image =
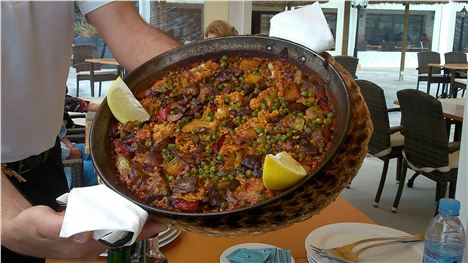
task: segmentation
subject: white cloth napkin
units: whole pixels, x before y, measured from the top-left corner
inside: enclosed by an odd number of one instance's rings
[[[313,3],[315,4],[305,6],[297,9],[282,12],[272,17],[270,21],[270,29],[269,36],[281,38],[304,45],[318,53],[323,52],[332,48],[334,44],[334,39],[327,22],[318,2]]]
[[[148,216],[147,212],[141,208],[104,185],[99,185],[90,187],[74,188],[68,193],[61,196],[56,200],[60,203],[67,204],[64,217],[64,221],[60,233],[60,237],[66,238],[81,232],[93,231],[93,238],[97,240],[101,239],[112,244],[122,239],[122,238],[133,232],[133,238],[124,245],[129,245],[133,244],[140,232]]]

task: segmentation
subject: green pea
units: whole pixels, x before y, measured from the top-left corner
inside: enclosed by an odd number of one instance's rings
[[[221,125],[222,127],[226,127],[228,123],[229,122],[225,119],[224,118],[221,122]]]
[[[224,103],[229,104],[231,101],[232,100],[228,97],[227,97],[225,98],[224,99]]]
[[[204,141],[209,142],[211,141],[211,136],[209,135],[205,137],[204,140]]]
[[[334,117],[334,113],[333,112],[329,112],[327,115],[327,119],[328,118],[330,119]]]
[[[286,141],[288,137],[287,135],[281,135],[280,141],[281,140],[282,141]]]
[[[198,173],[198,169],[194,167],[191,169],[191,173],[193,174],[197,174]]]
[[[254,110],[252,113],[253,118],[254,117],[257,117],[258,115],[258,110]]]
[[[253,176],[253,172],[250,170],[246,170],[245,174],[247,178],[251,178]]]
[[[313,105],[313,103],[311,102],[307,102],[306,105],[308,108],[312,107]]]
[[[153,142],[151,140],[147,140],[145,143],[145,145],[147,148],[151,148],[153,146]]]
[[[212,135],[211,133],[211,138],[213,141],[217,139],[218,137],[219,136],[215,133],[213,133]]]
[[[257,133],[258,134],[264,133],[264,129],[261,127],[257,127],[259,128],[255,128],[255,130]]]
[[[173,176],[169,176],[167,177],[168,181],[173,181],[174,179],[174,177]]]
[[[272,144],[267,144],[266,146],[265,144],[265,149],[268,150],[270,150],[272,146],[270,145]]]
[[[215,158],[219,161],[223,161],[224,159],[222,155],[219,155]]]
[[[308,93],[307,95],[307,92],[304,91],[299,94],[303,97],[307,97]]]
[[[300,160],[304,159],[304,153],[300,152],[298,154],[298,159]]]
[[[216,173],[217,172],[217,168],[215,166],[211,166],[209,170],[211,174],[212,173]]]
[[[168,144],[167,148],[170,150],[174,150],[176,147],[176,145],[171,143],[172,144]]]
[[[212,149],[210,148],[206,148],[205,151],[207,154],[211,154],[212,153]]]
[[[200,139],[199,137],[194,137],[194,142],[197,143],[201,140]]]
[[[252,147],[257,147],[258,145],[258,143],[257,142],[253,142],[252,145]]]
[[[212,122],[213,120],[213,116],[210,114],[207,115],[207,120],[208,122]]]
[[[239,77],[239,81],[243,82],[244,81],[244,77],[240,76],[242,77]]]

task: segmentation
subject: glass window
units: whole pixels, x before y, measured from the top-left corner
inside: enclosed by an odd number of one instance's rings
[[[396,10],[378,10],[366,9],[363,16],[359,20],[358,45],[358,51],[372,50],[377,51],[401,51],[402,42],[404,11]],[[431,50],[432,44],[432,36],[435,11],[410,11],[408,26],[407,51],[412,51],[417,52],[425,50]]]
[[[460,13],[461,12],[457,12],[455,27],[454,37],[453,48],[454,51],[468,52],[468,28],[467,24],[468,22],[467,18],[461,18]],[[461,34],[462,30],[463,28],[463,34]]]
[[[251,34],[269,34],[270,20],[275,14],[280,13],[277,11],[252,11],[252,29]],[[329,26],[333,35],[334,39],[336,39],[336,34],[337,8],[325,8],[321,10],[323,11]],[[292,8],[300,8],[300,6],[295,6]]]
[[[203,39],[203,11],[204,5],[196,3],[181,3],[161,1],[162,2],[155,1],[151,1],[150,24],[155,27],[167,33],[177,39],[183,41],[184,44]]]
[[[264,34],[268,35],[269,34],[270,24],[270,19],[276,14],[280,12],[274,11],[253,11],[252,14],[252,29],[251,33],[254,34]]]

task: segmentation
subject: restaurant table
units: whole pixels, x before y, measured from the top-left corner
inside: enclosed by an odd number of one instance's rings
[[[115,58],[93,58],[91,59],[85,59],[85,63],[86,62],[90,63],[91,67],[91,70],[94,70],[94,64],[110,65],[114,65],[117,66],[117,72],[119,76],[124,77],[125,73],[125,71],[120,65]]]
[[[342,197],[339,197],[319,214],[314,216],[307,220],[279,230],[259,235],[232,237],[212,237],[190,232],[182,232],[180,236],[172,242],[161,248],[170,263],[214,263],[219,262],[220,256],[224,250],[234,245],[242,243],[264,243],[291,250],[291,254],[297,263],[307,263],[307,254],[304,243],[307,236],[310,232],[322,226],[337,223],[349,222],[374,223],[372,220],[351,204]],[[98,263],[107,262],[105,257],[100,257],[89,262]],[[67,261],[47,259],[46,263],[64,263]]]
[[[468,64],[443,64],[429,63],[427,65],[429,69],[428,75],[427,88],[427,93],[429,94],[431,82],[432,73],[432,69],[435,68],[439,68],[444,69],[445,74],[450,77],[450,89],[448,95],[446,90],[444,88],[441,96],[443,97],[456,98],[457,96],[457,91],[455,86],[453,82],[455,76],[454,72],[457,71],[464,71],[468,70]]]

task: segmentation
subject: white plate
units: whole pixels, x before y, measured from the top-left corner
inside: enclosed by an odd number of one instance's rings
[[[159,234],[164,234],[158,238],[159,247],[161,248],[166,245],[173,241],[179,236],[181,232],[180,230],[172,229],[168,229],[164,231]],[[107,257],[107,251],[104,251],[104,252],[100,254],[100,256],[105,257]]]
[[[220,263],[230,263],[230,262],[227,258],[227,256],[237,249],[242,248],[252,249],[271,248],[279,248],[277,247],[272,245],[260,243],[244,243],[236,245],[235,245],[227,249],[221,254],[220,259]],[[293,256],[291,254],[291,263],[295,263]]]
[[[171,235],[167,236],[166,237],[162,239],[158,239],[160,248],[168,244],[173,241],[180,235],[181,231],[182,230],[174,230],[174,231]]]
[[[322,248],[330,248],[339,246],[354,242],[361,239],[373,237],[383,237],[408,235],[408,233],[388,227],[373,224],[355,223],[338,223],[321,227],[311,232],[307,237],[305,241],[305,246],[308,256],[318,262],[330,263],[330,260],[317,254],[311,249],[310,244]],[[373,248],[362,253],[359,258],[359,263],[370,262],[421,262],[423,255],[423,242],[407,244],[399,244]]]

